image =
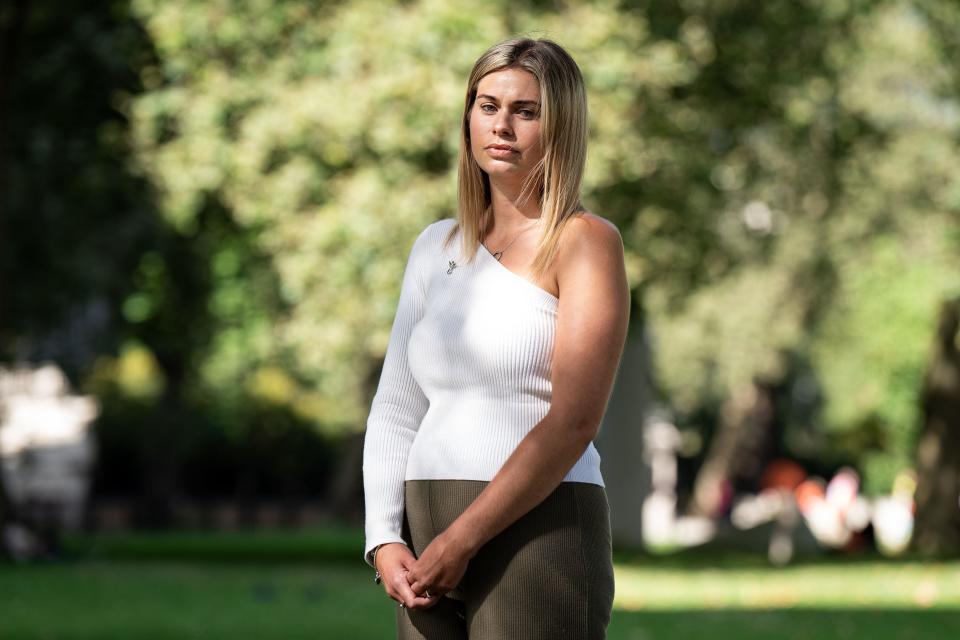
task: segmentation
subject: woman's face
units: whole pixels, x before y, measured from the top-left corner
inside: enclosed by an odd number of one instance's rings
[[[510,68],[488,74],[479,80],[476,97],[469,114],[469,127],[473,157],[481,168],[494,180],[521,182],[527,174],[539,161],[543,154],[540,136],[540,95],[538,83],[535,76],[522,69]]]

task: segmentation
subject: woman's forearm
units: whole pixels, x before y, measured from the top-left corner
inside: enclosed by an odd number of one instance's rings
[[[596,428],[591,429],[571,425],[557,415],[548,413],[524,438],[481,494],[450,526],[443,534],[472,557],[483,545],[541,502],[555,489],[584,452],[596,434]]]

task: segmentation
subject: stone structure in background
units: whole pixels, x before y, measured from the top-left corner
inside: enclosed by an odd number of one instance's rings
[[[10,508],[2,523],[4,547],[13,558],[20,560],[57,552],[59,532],[80,529],[90,488],[95,457],[95,445],[90,426],[100,409],[93,397],[71,395],[67,378],[57,366],[48,364],[38,367],[20,367],[12,370],[0,369],[0,470],[6,495]]]
[[[651,356],[646,333],[640,327],[637,333],[628,336],[617,375],[595,444],[601,459],[601,469],[610,506],[611,532],[614,544],[620,547],[639,549],[644,546],[642,514],[641,507],[643,500],[651,491],[651,470],[643,456],[643,434],[645,417],[653,403],[653,387],[650,368]]]
[[[678,515],[677,474],[677,460],[684,438],[670,420],[657,409],[651,367],[652,355],[647,332],[642,329],[628,336],[618,373],[596,442],[610,506],[611,530],[616,547],[639,549],[662,549],[699,545],[712,537],[715,526],[707,517]]]

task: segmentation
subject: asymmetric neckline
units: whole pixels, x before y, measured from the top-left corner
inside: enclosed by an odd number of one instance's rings
[[[559,299],[551,293],[533,282],[529,279],[511,270],[505,266],[491,254],[482,242],[478,242],[478,253],[482,253],[488,260],[494,263],[501,270],[514,279],[518,280],[533,289],[541,295],[541,297],[554,304],[555,306],[559,304]]]

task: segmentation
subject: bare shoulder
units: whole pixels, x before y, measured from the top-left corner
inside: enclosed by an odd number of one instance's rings
[[[590,212],[582,212],[572,218],[566,225],[561,236],[558,254],[558,271],[563,271],[565,268],[584,261],[590,262],[602,258],[599,266],[610,267],[610,261],[623,260],[623,243],[621,235],[617,226],[605,218]]]

